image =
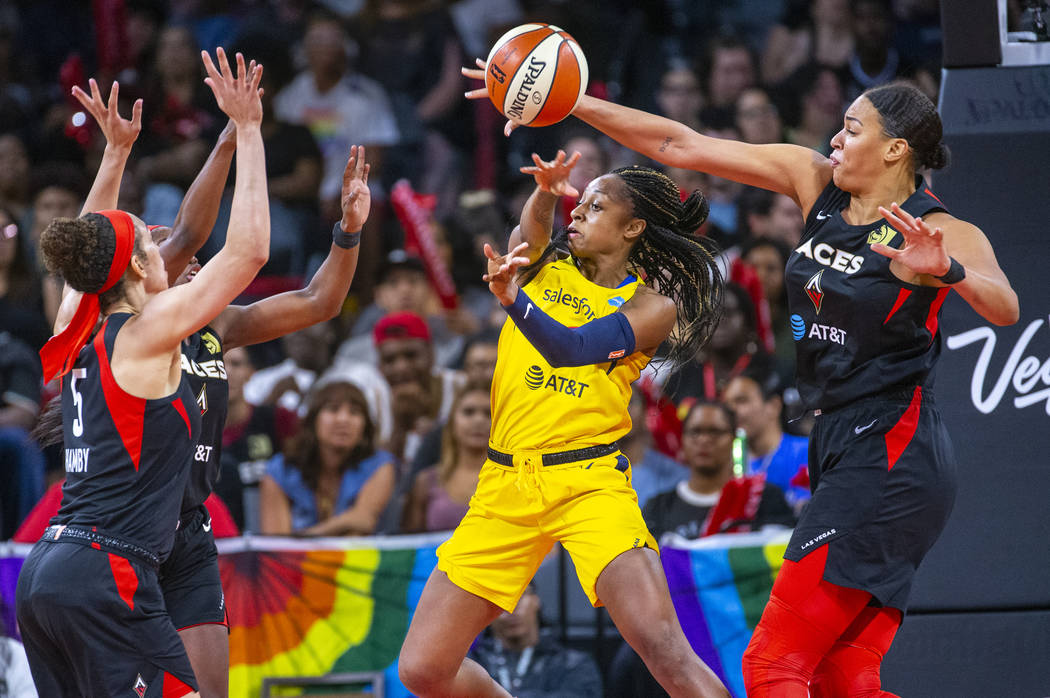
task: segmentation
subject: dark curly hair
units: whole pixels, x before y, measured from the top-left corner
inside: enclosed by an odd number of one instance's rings
[[[913,162],[916,168],[942,169],[949,163],[949,150],[942,141],[943,129],[941,119],[933,102],[919,89],[907,83],[896,82],[866,90],[862,96],[868,99],[878,112],[882,120],[884,133],[891,138],[901,138],[907,141],[913,155]]]
[[[89,213],[77,218],[57,218],[49,223],[41,235],[40,246],[46,268],[51,272],[59,276],[75,290],[85,293],[97,293],[105,283],[116,248],[116,233],[109,219],[99,213]],[[124,295],[124,278],[98,297],[103,310]],[[145,256],[139,235],[135,234],[134,255],[144,260]]]
[[[365,416],[365,427],[361,440],[346,457],[340,468],[340,473],[357,467],[360,462],[375,453],[375,426],[370,414],[366,397],[356,385],[348,382],[337,381],[326,384],[315,390],[309,399],[307,412],[296,434],[287,442],[284,452],[286,461],[301,472],[303,480],[312,491],[317,491],[321,466],[320,461],[320,445],[317,437],[316,426],[319,413],[326,407],[347,404],[360,411]]]
[[[641,271],[647,284],[674,302],[678,309],[678,321],[670,336],[669,362],[675,367],[691,360],[708,341],[721,316],[725,283],[716,259],[717,247],[711,240],[696,234],[709,212],[708,202],[699,190],[694,191],[683,201],[678,187],[669,177],[654,169],[641,166],[627,166],[612,171],[623,183],[624,193],[632,207],[632,215],[647,222],[645,229],[628,256],[628,264]],[[556,253],[568,253],[566,230],[562,229],[552,239],[551,243],[530,270],[537,269]]]

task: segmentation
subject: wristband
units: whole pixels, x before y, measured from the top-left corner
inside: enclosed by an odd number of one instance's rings
[[[361,232],[360,230],[350,233],[343,231],[341,227],[341,223],[337,222],[333,229],[333,243],[337,246],[344,249],[350,249],[357,246],[360,242]]]
[[[948,285],[952,285],[960,282],[966,278],[965,268],[955,259],[950,257],[950,266],[948,271],[943,275],[935,277],[940,281]]]

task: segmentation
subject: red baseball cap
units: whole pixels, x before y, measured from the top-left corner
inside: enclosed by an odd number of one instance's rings
[[[400,312],[386,315],[374,325],[373,334],[374,342],[377,346],[388,340],[395,339],[420,339],[430,342],[431,338],[430,332],[425,320],[420,316],[411,312]]]

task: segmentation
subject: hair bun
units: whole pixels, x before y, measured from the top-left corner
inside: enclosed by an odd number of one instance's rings
[[[948,165],[950,161],[950,152],[948,147],[942,142],[936,145],[926,159],[925,166],[931,169],[936,170],[942,169]]]
[[[708,218],[710,208],[707,199],[700,190],[694,190],[682,204],[678,224],[678,233],[685,235],[693,235]]]

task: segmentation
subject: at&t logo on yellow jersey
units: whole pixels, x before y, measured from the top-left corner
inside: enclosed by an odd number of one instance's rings
[[[582,397],[585,389],[589,387],[589,384],[559,376],[552,372],[548,378],[540,366],[532,365],[525,371],[525,384],[531,390],[544,389],[573,396],[578,398]]]

